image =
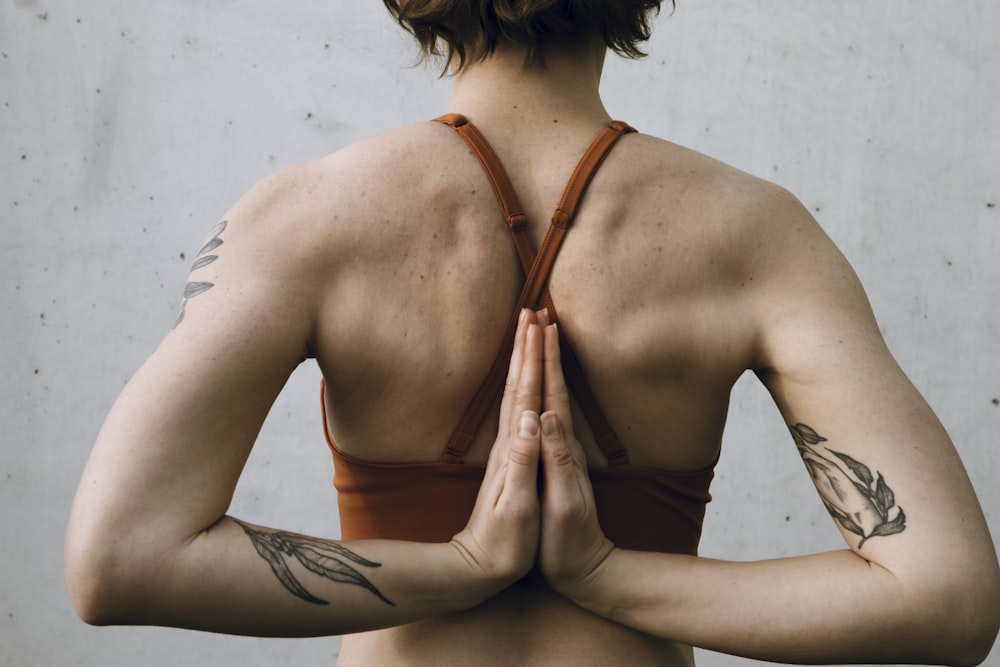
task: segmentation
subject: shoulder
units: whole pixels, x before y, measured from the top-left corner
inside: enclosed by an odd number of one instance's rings
[[[286,220],[322,219],[332,203],[343,206],[345,202],[356,202],[372,190],[381,190],[394,185],[401,187],[423,172],[422,167],[434,157],[428,154],[433,144],[433,133],[442,131],[428,122],[403,127],[360,140],[324,157],[286,166],[264,177],[250,188],[234,208],[270,225],[279,225]]]
[[[417,188],[424,189],[437,178],[432,165],[440,161],[436,152],[446,128],[434,123],[418,123],[368,137],[321,158],[286,166],[264,177],[250,188],[226,213],[227,236],[253,247],[267,248],[272,262],[286,260],[293,266],[307,269],[311,260],[326,262],[338,248],[347,250],[360,241],[371,242],[380,228],[371,221],[392,217],[403,209],[407,195]]]
[[[803,329],[807,322],[829,327],[834,320],[861,328],[869,335],[874,332],[867,297],[850,264],[807,208],[788,189],[695,151],[651,137],[641,137],[630,156],[634,182],[643,189],[658,188],[665,195],[658,198],[664,219],[672,219],[675,224],[665,225],[670,242],[683,245],[684,251],[703,272],[699,274],[715,294],[722,295],[732,311],[746,316],[741,321],[754,330],[764,356],[790,332]]]
[[[774,271],[776,262],[809,246],[826,245],[828,240],[817,222],[802,203],[786,188],[692,149],[648,135],[629,135],[617,156],[619,181],[613,185],[623,190],[621,200],[643,219],[647,229],[651,219],[664,230],[665,241],[682,244],[702,260],[725,268],[725,275],[744,281],[761,278],[760,273]]]
[[[769,222],[788,221],[793,218],[812,219],[793,194],[781,186],[746,172],[715,158],[687,147],[646,134],[627,135],[611,157],[618,162],[616,172],[621,175],[620,185],[647,194],[656,190],[673,203],[669,213],[679,213],[729,226],[732,231],[743,229],[757,233],[763,230],[759,226]]]

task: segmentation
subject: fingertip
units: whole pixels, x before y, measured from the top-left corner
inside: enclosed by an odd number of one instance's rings
[[[535,412],[530,410],[526,410],[522,412],[519,424],[519,436],[525,438],[534,438],[538,436],[540,428],[539,421],[539,415]]]
[[[544,436],[551,437],[558,437],[562,435],[562,425],[556,413],[549,411],[541,414],[540,421],[541,431]]]

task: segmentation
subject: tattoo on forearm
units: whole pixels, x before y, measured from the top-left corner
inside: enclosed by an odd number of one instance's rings
[[[196,271],[212,263],[218,259],[218,255],[212,253],[224,243],[220,237],[228,225],[228,221],[222,220],[210,232],[209,239],[199,251],[191,269],[192,274]],[[193,281],[189,280],[185,287],[179,314],[174,324],[175,329],[184,319],[188,300],[205,292],[214,287],[214,283]]]
[[[309,571],[333,581],[361,586],[389,605],[395,606],[395,603],[386,598],[375,586],[347,561],[363,567],[376,568],[382,564],[366,560],[342,545],[283,531],[266,532],[257,530],[238,520],[233,519],[247,534],[259,554],[270,566],[274,574],[289,592],[312,604],[325,605],[330,603],[311,594],[293,575],[286,558],[294,558]]]
[[[904,531],[906,518],[902,508],[895,505],[895,496],[879,471],[876,479],[868,466],[847,455],[819,445],[827,440],[806,424],[798,423],[789,427],[794,440],[824,504],[831,515],[843,528],[861,537],[858,549],[871,537],[892,535]]]

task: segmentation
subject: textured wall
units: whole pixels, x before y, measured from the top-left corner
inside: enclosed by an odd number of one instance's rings
[[[233,0],[132,3],[121,0],[0,0],[0,518],[0,665],[330,664],[338,640],[264,640],[210,636],[162,629],[91,629],[75,619],[61,578],[61,542],[73,490],[104,414],[123,384],[173,322],[192,252],[217,217],[251,184],[281,165],[325,154],[375,131],[434,115],[444,108],[450,86],[426,69],[409,69],[414,51],[377,2]],[[790,188],[811,208],[862,276],[891,347],[949,428],[976,484],[995,535],[1000,535],[997,440],[1000,429],[1000,208],[1000,4],[986,0],[892,0],[868,1],[681,0],[675,16],[662,18],[645,63],[609,62],[604,89],[611,112],[641,129],[699,149]],[[782,556],[840,547],[839,537],[816,498],[775,409],[751,377],[734,392],[730,425],[707,522],[702,554],[737,559]],[[267,524],[328,535],[337,534],[330,462],[320,434],[315,368],[298,371],[271,414],[236,496],[234,513]],[[702,666],[746,665],[752,662],[702,652]]]

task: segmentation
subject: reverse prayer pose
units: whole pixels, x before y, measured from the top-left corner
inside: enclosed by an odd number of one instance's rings
[[[691,665],[694,646],[765,660],[799,663],[916,662],[975,665],[990,652],[1000,621],[1000,572],[988,528],[962,464],[937,418],[891,358],[854,272],[802,205],[782,189],[608,117],[598,91],[606,51],[637,57],[661,2],[648,0],[384,0],[392,15],[454,75],[453,98],[444,116],[377,135],[316,161],[283,169],[251,189],[216,225],[195,262],[176,324],[122,392],[99,435],[74,503],[65,550],[68,583],[81,618],[92,624],[151,624],[262,636],[344,635],[340,665]],[[847,544],[842,551],[760,562],[707,560],[696,553],[733,383],[751,369],[776,401],[820,496]],[[322,369],[324,426],[333,457],[343,533],[340,540],[304,536],[226,516],[232,493],[269,408],[295,367],[313,357]]]

